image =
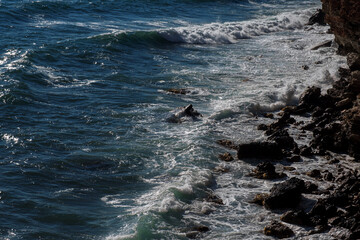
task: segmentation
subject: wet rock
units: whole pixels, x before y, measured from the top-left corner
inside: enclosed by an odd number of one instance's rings
[[[318,9],[310,18],[307,24],[308,25],[313,25],[317,23],[317,24],[321,25],[325,25],[325,13],[321,10],[323,9]]]
[[[279,184],[276,184],[271,188],[269,196],[264,200],[264,203],[265,207],[270,209],[285,208],[293,207],[297,206],[301,198],[301,194],[304,190],[304,181],[297,178],[292,178]]]
[[[352,105],[352,99],[348,98],[345,98],[345,99],[338,101],[335,105],[338,110],[341,110],[350,108]]]
[[[276,237],[281,239],[284,238],[288,238],[294,235],[294,232],[288,227],[281,223],[277,221],[272,221],[271,223],[264,228],[264,234],[268,236],[271,236]]]
[[[179,108],[179,110],[166,119],[167,122],[174,123],[180,123],[186,120],[187,119],[197,120],[199,116],[200,118],[202,115],[194,109],[192,105],[191,104],[184,107]]]
[[[166,92],[174,94],[179,94],[184,95],[190,93],[190,91],[186,89],[180,89],[170,88],[172,89],[167,89]]]
[[[285,159],[289,162],[300,162],[301,161],[301,157],[298,155],[294,155]]]
[[[297,225],[303,226],[308,224],[308,218],[305,212],[302,210],[294,211],[296,210],[291,210],[289,211],[288,211],[281,216],[280,219],[284,222]]]
[[[254,198],[254,199],[248,202],[253,203],[263,206],[264,205],[264,201],[269,195],[270,194],[260,193],[262,194],[257,194]]]
[[[284,150],[289,154],[291,154],[291,151],[296,150],[294,149],[298,148],[297,144],[292,137],[291,138],[287,130],[283,129],[281,129],[279,130],[274,132],[268,139],[273,141],[279,145]]]
[[[309,108],[312,109],[318,105],[321,94],[321,89],[317,87],[310,87],[300,96],[299,101],[299,107]]]
[[[350,69],[352,71],[360,70],[360,54],[356,53],[352,52],[354,53],[349,53],[347,56],[347,62]]]
[[[232,142],[232,141],[224,139],[220,139],[222,140],[217,140],[216,143],[227,148],[237,150],[238,148],[239,147]]]
[[[316,184],[309,181],[306,181],[304,185],[304,193],[313,193],[317,191],[318,190],[318,186]]]
[[[264,131],[268,130],[268,126],[265,124],[262,124],[258,125],[257,129],[260,130]]]
[[[301,147],[300,148],[300,155],[303,156],[308,157],[313,155],[313,152],[311,147],[307,146],[303,146]]]
[[[199,232],[195,231],[191,231],[186,233],[186,237],[190,239],[196,239],[199,234]]]
[[[211,202],[217,204],[222,205],[224,204],[222,199],[216,195],[214,194],[209,194],[209,195],[206,199],[207,202]]]
[[[278,160],[283,158],[284,156],[279,144],[272,142],[251,142],[253,143],[240,144],[238,148],[238,152],[237,154],[239,159],[250,158],[265,159]]]
[[[221,173],[226,173],[230,171],[230,168],[225,166],[226,167],[222,166],[218,166],[214,168],[214,172]]]
[[[274,179],[281,178],[287,176],[283,173],[278,173],[275,171],[275,167],[272,163],[268,162],[263,162],[257,165],[257,166],[250,175],[256,178],[263,179]]]
[[[332,40],[328,40],[330,41],[326,41],[317,45],[310,50],[318,50],[318,49],[327,47],[331,47],[332,43]]]
[[[234,159],[230,153],[228,152],[227,152],[223,154],[219,154],[219,159],[223,161],[229,162],[234,160]]]
[[[316,169],[312,170],[308,172],[306,172],[306,175],[311,177],[314,178],[320,179],[322,177],[321,174],[320,170]]]
[[[334,179],[334,177],[332,173],[331,172],[327,172],[326,174],[325,172],[324,179],[324,180],[329,181],[333,181]]]
[[[274,114],[270,113],[266,113],[263,115],[266,119],[267,118],[273,119],[274,118]]]
[[[191,229],[194,231],[202,232],[206,232],[210,230],[209,227],[208,227],[204,225],[197,225],[199,226],[195,226]]]

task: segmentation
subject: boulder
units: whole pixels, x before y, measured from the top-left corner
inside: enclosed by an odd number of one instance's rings
[[[281,223],[277,221],[272,221],[271,223],[264,228],[264,231],[265,235],[270,236],[276,237],[281,239],[284,238],[288,238],[294,235],[294,232],[288,227]]]
[[[320,25],[324,25],[326,24],[325,21],[325,13],[321,10],[323,9],[318,9],[310,18],[307,24],[308,25],[312,25],[316,24],[316,23]]]
[[[295,177],[288,180],[278,184],[276,184],[271,188],[269,196],[264,200],[264,206],[267,208],[272,209],[285,208],[289,208],[297,206],[301,198],[301,194],[304,190],[304,181]]]
[[[327,47],[331,47],[332,43],[332,40],[328,40],[330,41],[326,41],[319,44],[312,48],[311,50],[318,50],[318,49]]]

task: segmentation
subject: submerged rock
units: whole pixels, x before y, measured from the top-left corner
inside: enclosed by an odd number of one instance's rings
[[[288,238],[294,235],[294,232],[288,227],[281,223],[277,221],[272,221],[271,223],[264,228],[264,231],[265,235],[276,237],[281,239],[284,238]]]
[[[186,119],[197,120],[199,116],[200,118],[202,115],[193,108],[192,104],[191,104],[184,107],[179,108],[179,110],[166,119],[167,122],[174,123],[180,123],[186,120]]]
[[[173,88],[171,89],[167,89],[166,91],[167,93],[178,94],[184,95],[190,93],[190,91],[186,89],[177,89]]]

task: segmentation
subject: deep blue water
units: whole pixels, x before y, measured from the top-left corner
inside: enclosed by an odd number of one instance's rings
[[[201,222],[216,230],[202,237],[213,239],[224,239],[236,230],[229,225],[237,223],[234,219],[227,219],[222,216],[212,226],[208,220],[194,210],[196,203],[201,202],[208,193],[217,189],[216,177],[210,172],[218,163],[217,156],[223,149],[214,142],[219,138],[246,139],[259,135],[254,128],[256,121],[249,116],[248,107],[258,100],[270,104],[281,100],[274,89],[285,88],[289,70],[314,56],[295,57],[303,43],[304,33],[300,31],[305,19],[320,3],[315,0],[166,0],[20,1],[2,0],[0,6],[0,235],[6,239],[186,239],[183,229],[195,222]],[[173,124],[165,121],[173,109],[191,104],[205,116],[199,121],[187,121],[181,124]],[[190,88],[190,94],[182,96],[164,93],[169,88]],[[237,208],[240,222],[249,225],[252,221],[242,220],[241,211],[257,212],[256,207],[245,205],[244,209]],[[257,230],[248,229],[233,239],[243,239],[258,234]],[[299,83],[299,90],[307,84]],[[240,170],[237,177],[243,176]]]

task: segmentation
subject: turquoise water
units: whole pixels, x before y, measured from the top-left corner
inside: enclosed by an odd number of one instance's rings
[[[225,150],[214,142],[224,137],[239,142],[259,137],[261,133],[256,130],[257,119],[253,115],[263,111],[274,111],[297,101],[297,95],[307,86],[319,80],[319,84],[326,83],[323,73],[334,52],[303,53],[315,42],[330,37],[319,33],[325,29],[316,26],[312,29],[303,30],[304,23],[320,4],[317,0],[252,0],[214,1],[198,0],[74,1],[6,1],[0,1],[0,185],[0,235],[6,239],[186,239],[186,230],[199,223],[209,227],[210,231],[200,236],[210,239],[262,239],[261,228],[263,224],[252,219],[262,210],[245,202],[254,187],[233,183],[228,186],[222,182],[237,179],[249,181],[245,176],[251,165],[232,166],[237,170],[221,177],[211,170],[220,164],[217,155]],[[204,116],[197,121],[189,120],[177,125],[166,121],[174,109],[190,104]],[[205,200],[211,192],[224,200],[224,206],[218,206]],[[325,66],[312,66],[309,72],[303,73],[301,65],[310,63],[323,59]],[[166,94],[168,88],[185,88],[190,92],[185,95]]]

